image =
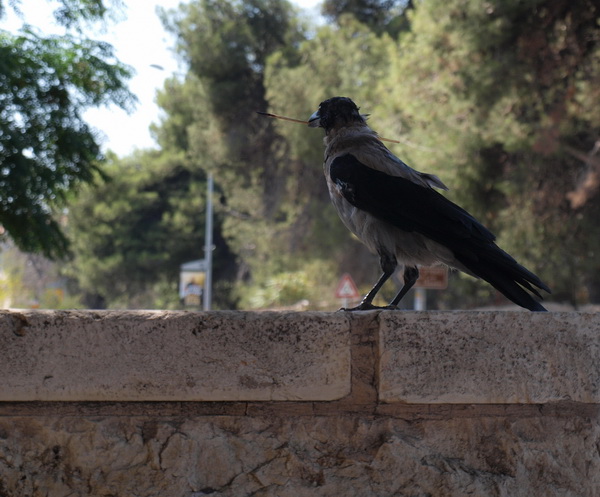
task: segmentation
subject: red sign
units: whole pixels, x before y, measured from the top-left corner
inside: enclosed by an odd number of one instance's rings
[[[339,282],[337,288],[335,292],[335,297],[341,299],[357,299],[361,296],[352,278],[347,272],[342,277]]]
[[[419,277],[414,286],[418,288],[435,289],[442,290],[447,288],[448,284],[448,268],[445,266],[437,266],[427,267],[419,266]]]

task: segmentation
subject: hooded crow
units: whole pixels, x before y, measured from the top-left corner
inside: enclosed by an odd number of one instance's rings
[[[395,308],[419,277],[418,265],[444,264],[486,281],[516,304],[532,311],[546,310],[529,292],[542,299],[535,287],[550,292],[549,288],[536,276],[495,244],[495,236],[469,213],[437,192],[434,188],[448,190],[438,177],[414,170],[390,152],[383,144],[376,133],[366,123],[366,116],[359,113],[359,109],[351,99],[344,97],[334,97],[322,102],[308,121],[309,127],[322,127],[325,131],[324,171],[331,199],[342,221],[373,253],[378,254],[383,274],[358,306],[348,310],[365,310],[377,308],[372,302],[377,293],[393,273],[400,262],[404,267],[404,286],[386,308]]]

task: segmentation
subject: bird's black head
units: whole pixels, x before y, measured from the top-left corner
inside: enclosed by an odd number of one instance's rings
[[[359,122],[364,123],[365,121],[364,117],[359,113],[359,109],[351,99],[346,97],[334,97],[320,103],[319,108],[308,120],[309,127],[323,127],[327,133],[334,128],[338,128]]]

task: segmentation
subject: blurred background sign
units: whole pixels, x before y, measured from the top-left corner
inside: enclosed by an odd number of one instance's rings
[[[448,288],[448,268],[445,266],[419,266],[419,277],[415,285],[416,288],[434,289],[441,290]]]
[[[207,263],[203,258],[185,263],[180,265],[180,276],[179,295],[186,306],[193,307],[201,307],[202,303],[203,288],[206,278]]]
[[[358,300],[361,296],[354,281],[349,273],[345,273],[340,279],[337,286],[335,293],[335,297],[343,300],[343,308],[348,307],[349,302],[353,301]]]

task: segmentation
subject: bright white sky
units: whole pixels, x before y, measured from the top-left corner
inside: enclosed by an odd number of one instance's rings
[[[103,148],[112,150],[122,157],[137,149],[152,148],[157,146],[150,134],[149,127],[152,122],[158,122],[160,110],[155,102],[156,90],[161,88],[165,79],[174,73],[183,72],[185,68],[178,67],[178,62],[172,50],[174,42],[170,34],[166,33],[156,13],[156,7],[176,8],[182,0],[124,0],[126,7],[126,19],[117,23],[110,23],[106,32],[97,35],[89,34],[91,38],[101,39],[110,42],[114,47],[119,60],[134,68],[136,74],[130,81],[130,89],[137,97],[139,101],[135,111],[131,115],[116,107],[92,109],[84,113],[88,123],[101,133]],[[43,31],[52,30],[51,3],[28,0],[22,0],[20,8],[24,13],[25,21],[39,28]],[[20,21],[13,16],[8,7],[6,21],[0,21],[0,28],[14,29],[20,25]],[[310,10],[321,2],[317,0],[292,0],[295,4]],[[152,66],[162,66],[163,71]]]

